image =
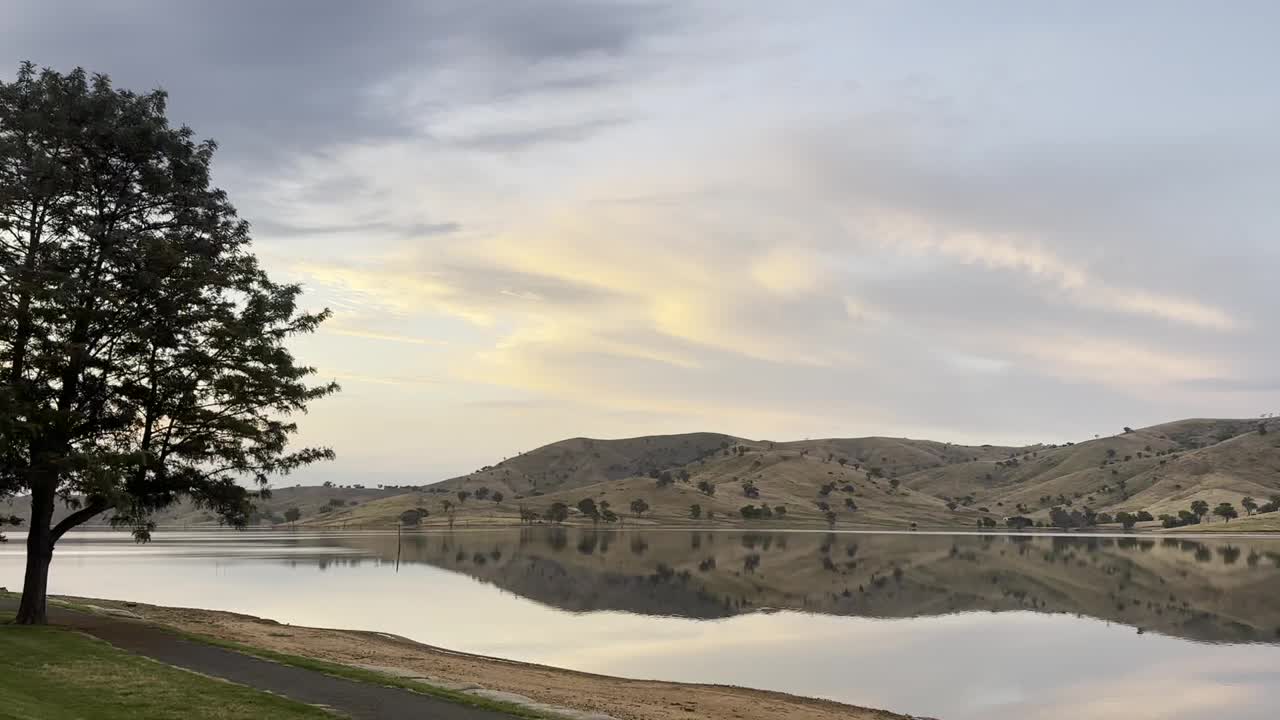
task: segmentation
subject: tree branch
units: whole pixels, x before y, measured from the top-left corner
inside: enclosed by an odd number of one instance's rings
[[[105,501],[95,500],[86,506],[72,513],[59,522],[51,531],[51,542],[55,543],[69,530],[87,521],[96,515],[104,511],[109,507]]]

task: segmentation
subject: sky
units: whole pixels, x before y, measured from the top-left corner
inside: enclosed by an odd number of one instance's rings
[[[108,73],[119,87],[168,90],[171,119],[219,142],[214,178],[254,227],[255,249],[274,278],[303,284],[306,306],[335,313],[318,333],[293,343],[298,358],[344,387],[301,419],[300,442],[333,446],[339,460],[301,471],[296,482],[428,483],[561,439],[712,430],[760,440],[890,435],[973,443],[1063,442],[1184,417],[1250,417],[1280,409],[1280,282],[1280,94],[1273,89],[1280,7],[1273,2],[831,2],[510,0],[413,2],[0,0],[0,57],[10,78],[20,61]]]

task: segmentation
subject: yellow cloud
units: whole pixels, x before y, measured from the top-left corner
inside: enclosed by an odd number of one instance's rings
[[[793,248],[776,247],[753,261],[750,267],[750,276],[761,286],[774,294],[787,295],[814,291],[823,284],[823,274],[818,263],[808,254]]]
[[[412,344],[423,345],[447,345],[446,341],[435,339],[359,330],[326,327],[322,330],[327,334]]]
[[[1007,338],[1010,345],[1018,352],[1035,360],[1038,367],[1057,375],[1129,385],[1165,384],[1197,379],[1231,377],[1231,370],[1228,364],[1218,359],[1181,352],[1165,352],[1123,340],[1079,336],[1065,337],[1020,336]]]
[[[1193,299],[1164,295],[1137,288],[1113,286],[1093,276],[1084,266],[1069,261],[1046,249],[1034,240],[1013,234],[985,233],[943,227],[921,216],[894,210],[882,210],[861,216],[851,222],[851,231],[868,235],[882,244],[918,254],[933,254],[992,269],[1020,272],[1049,281],[1072,303],[1100,310],[1150,316],[1211,330],[1226,331],[1239,329],[1241,323],[1224,311]]]

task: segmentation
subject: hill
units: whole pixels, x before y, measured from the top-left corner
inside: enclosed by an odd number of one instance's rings
[[[267,525],[284,523],[286,510],[297,507],[303,518],[322,516],[322,508],[344,507],[351,508],[380,499],[401,496],[405,490],[396,488],[365,488],[358,486],[300,486],[273,489],[269,498],[258,500],[256,504],[257,513],[253,520],[255,524]],[[154,520],[160,527],[206,527],[219,525],[217,517],[210,511],[183,500],[155,514]],[[16,514],[25,519],[29,517],[30,508],[27,496],[0,500],[0,514]],[[60,503],[55,508],[54,523],[73,510]],[[107,512],[95,519],[93,525],[109,525],[111,513]]]
[[[1002,526],[1012,517],[1045,526],[1118,528],[1117,514],[1147,512],[1152,517],[1137,527],[1158,530],[1162,514],[1175,518],[1199,500],[1211,509],[1229,502],[1240,516],[1280,508],[1280,420],[1188,419],[1073,443],[1020,446],[971,446],[926,440],[880,437],[779,442],[700,433],[609,440],[577,438],[557,442],[435,484],[411,488],[299,487],[279,489],[259,506],[259,524],[281,524],[287,508],[298,507],[303,525],[318,527],[393,527],[397,525],[512,524],[553,521],[548,512],[558,503],[567,507],[562,521],[570,524],[795,526],[802,527],[932,528]],[[212,514],[184,502],[157,515],[159,525],[195,526],[217,524]],[[1195,529],[1272,529],[1263,518],[1225,523],[1210,512]],[[25,515],[24,499],[18,498],[0,510]]]
[[[319,526],[393,526],[406,511],[417,510],[426,525],[518,523],[536,513],[542,522],[555,502],[568,506],[567,524],[599,523],[576,509],[584,499],[618,516],[617,523],[637,525],[730,524],[860,527],[973,527],[982,522],[1001,524],[1014,515],[1048,526],[1074,516],[1073,526],[1118,526],[1113,517],[1120,512],[1176,515],[1195,501],[1232,504],[1242,517],[1249,513],[1240,501],[1249,496],[1265,509],[1272,498],[1280,499],[1280,431],[1278,421],[1189,419],[1074,443],[1021,446],[969,446],[925,440],[880,437],[773,442],[706,433],[607,440],[577,438],[548,445],[457,478],[304,521]],[[1160,523],[1148,520],[1138,526],[1154,529]],[[753,517],[743,518],[743,506],[751,506]],[[1198,528],[1217,520],[1211,513]]]

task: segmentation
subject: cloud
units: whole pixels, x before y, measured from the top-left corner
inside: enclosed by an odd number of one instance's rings
[[[192,6],[149,0],[108,7],[87,0],[54,3],[22,2],[8,9],[0,42],[13,56],[64,69],[76,65],[111,74],[118,83],[139,89],[161,86],[174,90],[172,115],[219,139],[238,164],[269,165],[294,152],[311,152],[338,143],[411,137],[421,133],[420,115],[450,104],[474,104],[534,92],[545,93],[608,87],[628,80],[636,67],[625,60],[642,52],[647,38],[674,31],[685,19],[677,3],[637,0],[606,4],[576,0],[491,4],[444,0],[427,3],[394,0],[367,7],[329,0],[287,0],[268,4],[239,0]],[[431,98],[414,114],[388,96],[393,89],[403,98],[408,87]],[[435,94],[430,87],[451,89],[452,96]],[[450,80],[466,77],[465,86]]]
[[[970,228],[938,215],[926,216],[919,210],[906,210],[871,206],[855,211],[846,221],[849,233],[915,255],[932,255],[991,270],[1020,273],[1045,283],[1063,299],[1078,305],[1103,311],[1153,316],[1165,320],[1218,331],[1238,330],[1242,323],[1227,311],[1194,299],[1165,294],[1137,287],[1114,285],[1100,278],[1085,265],[1070,261],[1048,248],[1045,241],[998,229]]]
[[[770,7],[767,12],[701,2],[389,2],[366,8],[335,2],[222,3],[191,8],[147,0],[107,8],[87,1],[13,3],[0,34],[0,46],[41,63],[108,71],[122,87],[171,89],[171,115],[221,142],[215,175],[257,230],[257,250],[275,277],[305,285],[307,305],[338,310],[330,325],[300,346],[299,358],[365,385],[324,427],[346,442],[354,417],[383,417],[400,388],[414,388],[415,404],[394,409],[404,428],[430,427],[471,466],[492,460],[487,429],[506,402],[540,402],[538,421],[503,419],[503,436],[522,446],[611,427],[635,433],[703,429],[772,437],[885,433],[985,442],[1076,439],[1104,418],[1160,421],[1179,415],[1252,415],[1280,397],[1274,380],[1276,290],[1280,137],[1274,130],[1275,99],[1259,92],[1276,52],[1266,23],[1178,8],[1159,14],[1109,10],[1107,20],[979,3],[958,15],[906,2],[875,14],[849,3]],[[352,435],[350,444],[418,447],[406,429]]]
[[[621,125],[624,121],[616,119],[595,119],[564,125],[524,128],[502,131],[481,132],[462,136],[441,138],[446,141],[462,147],[494,152],[515,152],[550,143],[569,143],[582,141],[601,131]]]
[[[268,236],[281,236],[285,237],[342,234],[362,235],[367,234],[386,235],[410,238],[418,238],[457,232],[462,228],[458,223],[416,223],[400,224],[376,221],[361,223],[318,225],[308,226],[274,222],[270,220],[262,220],[255,223],[255,228]]]
[[[342,382],[367,383],[382,385],[389,385],[430,386],[442,384],[443,380],[426,377],[398,376],[381,376],[357,373],[337,372],[329,376]]]
[[[1009,343],[1025,356],[1034,359],[1037,365],[1053,373],[1061,373],[1071,377],[1127,385],[1168,385],[1212,377],[1231,378],[1235,370],[1223,360],[1177,350],[1158,350],[1130,341],[1099,337],[1049,337],[1030,335],[1009,338]]]
[[[427,338],[400,335],[363,330],[335,328],[327,325],[322,331],[327,334],[402,343],[421,345],[445,345],[446,341]]]

